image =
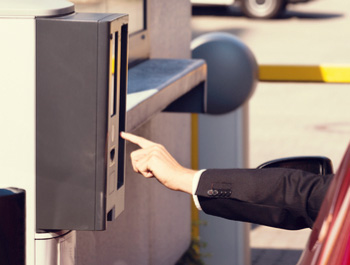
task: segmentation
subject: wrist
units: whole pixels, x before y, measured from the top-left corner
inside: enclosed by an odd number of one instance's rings
[[[193,181],[194,177],[197,172],[196,170],[189,169],[185,169],[183,173],[181,175],[181,180],[179,183],[179,185],[178,190],[184,192],[189,193],[187,194],[192,194],[192,189]]]

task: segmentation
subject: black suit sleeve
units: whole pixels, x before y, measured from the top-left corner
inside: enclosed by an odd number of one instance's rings
[[[324,176],[317,175],[298,170],[277,168],[270,168],[268,169],[210,169],[205,171],[201,176],[196,193],[202,208],[205,213],[233,220],[255,223],[274,227],[295,230],[293,229],[311,228],[316,218],[330,183],[332,179],[332,175]]]

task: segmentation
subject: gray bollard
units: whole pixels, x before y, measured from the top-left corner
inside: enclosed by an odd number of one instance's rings
[[[245,168],[248,164],[248,104],[244,104],[248,100],[255,90],[258,78],[258,69],[256,61],[248,47],[235,37],[225,33],[210,33],[195,39],[192,43],[192,52],[193,58],[205,60],[208,68],[207,85],[207,96],[206,113],[219,115],[198,115],[199,168]],[[206,243],[206,247],[201,250],[203,262],[209,265],[247,265],[251,264],[249,237],[250,225],[246,223],[232,221],[207,215],[200,211],[200,221],[208,224],[200,227],[200,240]]]

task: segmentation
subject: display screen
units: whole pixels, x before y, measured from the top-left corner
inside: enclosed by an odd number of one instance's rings
[[[145,20],[145,0],[71,0],[75,5],[75,12],[84,12],[107,13],[124,13],[129,14],[129,33],[132,34],[146,29]]]

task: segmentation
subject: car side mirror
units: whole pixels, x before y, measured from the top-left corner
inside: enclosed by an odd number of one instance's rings
[[[258,167],[258,169],[267,168],[286,168],[297,169],[301,170],[320,175],[324,175],[333,174],[333,168],[331,160],[329,158],[320,156],[302,156],[298,157],[291,157],[278,159],[269,161],[264,163]]]

